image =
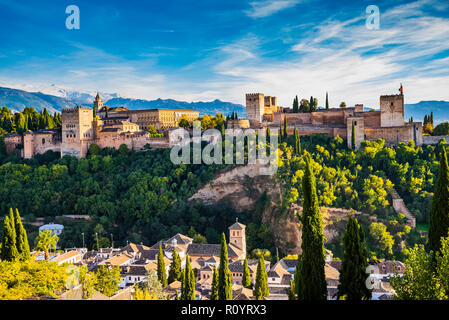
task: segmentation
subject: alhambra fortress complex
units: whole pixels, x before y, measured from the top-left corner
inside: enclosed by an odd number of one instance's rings
[[[42,154],[49,150],[61,153],[61,157],[69,155],[79,158],[85,157],[91,144],[96,144],[101,148],[110,147],[118,149],[124,143],[130,150],[141,150],[148,146],[152,148],[168,148],[178,142],[169,140],[169,132],[177,128],[180,119],[185,116],[190,123],[199,118],[199,112],[190,110],[158,109],[130,110],[122,107],[112,108],[105,107],[98,93],[92,108],[80,107],[62,110],[62,130],[50,129],[26,132],[22,135],[10,134],[4,137],[8,152],[18,151],[23,158],[31,158],[38,154]],[[268,128],[278,129],[286,118],[288,125],[287,133],[292,135],[295,125],[300,136],[322,133],[334,137],[339,136],[346,139],[351,148],[353,127],[354,126],[356,148],[360,147],[361,141],[383,139],[386,143],[392,145],[413,140],[416,145],[423,145],[423,128],[421,122],[404,123],[404,95],[380,95],[380,110],[365,111],[363,105],[358,104],[354,107],[321,109],[308,113],[293,113],[292,109],[278,106],[276,97],[265,96],[261,93],[246,94],[246,119],[228,121],[228,128]],[[164,132],[164,137],[152,137],[146,130],[152,124],[159,132]]]

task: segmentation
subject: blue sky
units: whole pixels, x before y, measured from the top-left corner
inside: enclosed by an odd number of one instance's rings
[[[359,103],[378,108],[379,95],[397,93],[399,83],[403,83],[407,104],[425,100],[449,100],[449,0],[389,1],[279,0],[234,0],[94,1],[26,1],[0,0],[0,17],[3,25],[0,34],[0,85],[42,91],[50,84],[72,89],[118,93],[122,96],[147,99],[170,98],[191,101],[219,99],[243,104],[245,92],[260,92],[277,96],[281,105],[290,106],[296,93],[302,98],[316,97],[323,103],[326,91],[329,91],[331,105],[336,106],[343,100],[349,105]],[[80,30],[68,30],[65,26],[67,5],[77,5],[80,10]],[[365,11],[368,5],[377,5],[380,10],[380,30],[368,30],[365,25],[367,15]]]

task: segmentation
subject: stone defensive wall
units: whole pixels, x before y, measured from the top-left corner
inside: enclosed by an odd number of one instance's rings
[[[386,144],[390,145],[393,144],[397,145],[402,142],[407,143],[412,140],[414,140],[418,146],[423,144],[422,133],[422,125],[412,124],[408,124],[398,127],[397,126],[391,127],[379,127],[375,128],[365,127],[365,140],[371,140],[384,139]]]
[[[445,139],[446,142],[449,143],[449,136],[423,136],[423,145],[434,145],[438,144],[441,139]]]

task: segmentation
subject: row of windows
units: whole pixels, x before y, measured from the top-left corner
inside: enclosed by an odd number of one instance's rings
[[[68,138],[70,138],[68,137],[73,138],[71,137],[76,138],[76,134],[71,135],[73,134],[67,134],[66,137]]]

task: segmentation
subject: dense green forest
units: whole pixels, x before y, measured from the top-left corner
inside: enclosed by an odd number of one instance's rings
[[[405,216],[396,213],[391,205],[392,201],[389,191],[393,186],[404,200],[410,211],[417,219],[418,229],[426,230],[428,222],[428,216],[432,201],[434,187],[439,167],[439,155],[443,147],[448,148],[444,140],[435,146],[418,147],[412,142],[392,147],[385,146],[383,140],[363,142],[359,151],[349,150],[341,137],[332,138],[322,135],[313,135],[301,138],[301,147],[312,155],[314,171],[317,178],[317,189],[320,205],[328,207],[338,207],[357,210],[369,215],[359,217],[368,235],[368,244],[373,258],[403,258],[405,249],[416,243],[424,243],[425,239],[421,234],[407,226]],[[291,136],[279,146],[282,152],[278,174],[283,187],[284,206],[294,203],[302,204],[302,191],[301,186],[304,169],[303,151],[295,152],[295,137]],[[341,246],[332,245],[331,249],[340,257],[342,253]],[[370,221],[369,216],[376,216],[377,222]]]
[[[76,214],[90,215],[91,221],[63,221],[65,229],[60,242],[61,247],[82,246],[82,232],[89,247],[94,247],[94,234],[99,233],[101,245],[109,246],[112,237],[116,246],[132,242],[150,244],[179,232],[193,237],[196,242],[218,243],[222,232],[238,217],[248,225],[248,249],[266,248],[274,254],[275,250],[273,237],[269,227],[260,222],[260,212],[245,212],[237,214],[224,203],[211,207],[199,203],[187,204],[185,200],[221,171],[230,169],[229,165],[172,165],[169,155],[170,151],[161,149],[136,152],[121,148],[117,150],[108,148],[101,150],[92,146],[88,157],[80,160],[67,156],[61,159],[58,153],[49,152],[31,159],[21,159],[13,156],[7,157],[0,147],[0,211],[6,213],[11,208],[17,208],[28,223],[42,216],[48,222],[55,221],[57,216]],[[277,178],[282,184],[284,208],[291,203],[303,204],[301,183],[304,172],[303,152],[310,152],[315,175],[317,179],[317,191],[321,206],[346,208],[361,211],[368,215],[359,217],[367,235],[372,258],[402,258],[405,248],[426,241],[421,234],[407,226],[405,217],[394,212],[389,191],[392,187],[396,189],[416,218],[419,230],[426,230],[436,176],[439,164],[437,155],[446,144],[442,142],[436,146],[416,147],[413,142],[393,147],[386,147],[383,140],[364,142],[358,151],[348,149],[345,141],[339,137],[330,138],[325,135],[315,135],[299,138],[295,135],[283,139],[279,146],[281,157]],[[342,255],[341,244],[333,244],[328,246],[338,257]],[[223,122],[211,117],[204,120],[215,121],[214,126],[223,130]],[[31,240],[37,235],[37,228],[27,225]],[[36,119],[48,118],[45,112],[33,114]],[[373,223],[369,216],[377,216],[377,221]],[[1,119],[8,119],[6,110]]]
[[[45,107],[39,114],[33,107],[27,107],[21,112],[13,113],[8,107],[2,107],[0,110],[0,137],[7,133],[17,133],[21,134],[29,130],[49,129],[58,128],[61,126],[61,114],[59,113],[50,114]]]

